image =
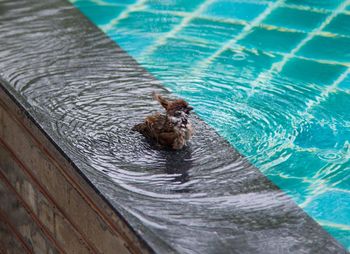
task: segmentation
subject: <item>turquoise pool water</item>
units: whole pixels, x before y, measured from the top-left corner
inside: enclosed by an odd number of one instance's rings
[[[321,1],[317,0],[240,0],[137,0],[71,0],[79,9],[144,67],[160,80],[172,92],[187,99],[195,108],[197,114],[215,129],[277,185],[294,199],[296,203],[345,246],[350,251],[350,77],[350,1],[340,0]]]

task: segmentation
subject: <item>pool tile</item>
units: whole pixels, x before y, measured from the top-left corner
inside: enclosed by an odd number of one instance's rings
[[[117,4],[126,4],[124,5],[132,4],[137,2],[137,0],[101,0],[106,3]],[[82,0],[84,1],[86,0]]]
[[[163,0],[165,1],[159,0],[147,0],[145,4],[148,8],[156,10],[180,11],[185,12],[190,12],[195,10],[200,4],[204,2],[204,0]]]
[[[222,43],[227,41],[231,39],[236,35],[242,30],[244,26],[239,24],[226,23],[208,20],[206,19],[196,18],[190,22],[187,26],[178,33],[179,36],[186,36],[190,37],[194,39],[198,38],[202,39],[207,40],[212,43]]]
[[[343,35],[350,36],[350,14],[340,14],[334,18],[323,30],[326,31],[337,34],[341,34]]]
[[[135,34],[117,30],[112,30],[114,31],[109,31],[108,35],[112,38],[112,40],[116,41],[118,45],[128,52],[132,57],[136,58],[140,56],[143,52],[145,50],[155,42],[156,38],[151,36],[147,36],[142,34]],[[130,43],[130,40],[134,41],[132,42],[134,43]]]
[[[301,178],[289,178],[280,174],[276,175],[272,174],[267,174],[267,177],[275,184],[287,194],[298,204],[302,203],[306,200],[309,195],[310,185],[311,184],[306,182]]]
[[[277,170],[287,176],[293,177],[297,177],[307,179],[314,177],[323,167],[327,165],[327,163],[316,156],[314,152],[308,151],[307,150],[303,151],[298,151],[294,149],[290,149],[289,153],[290,155],[286,161],[277,166],[276,165]]]
[[[318,8],[332,10],[338,7],[343,1],[344,0],[301,0],[285,0],[286,5],[287,4],[302,5],[315,8]]]
[[[221,53],[211,64],[208,69],[208,71],[224,75],[225,78],[234,77],[241,77],[241,79],[250,82],[258,77],[259,73],[267,70],[271,67],[273,63],[280,61],[281,57],[280,55],[272,54],[267,54],[263,52],[259,51],[252,51],[242,48],[238,47],[233,49],[229,49]]]
[[[301,85],[305,85],[307,83],[315,84],[319,86],[323,86],[330,85],[334,81],[345,71],[346,67],[339,65],[326,64],[310,60],[301,59],[297,58],[293,58],[287,62],[281,72],[281,74],[289,78],[297,80],[295,82],[301,82]]]
[[[318,129],[316,129],[309,135],[314,136],[316,146],[322,148],[327,148],[332,149],[328,152],[335,153],[331,150],[335,150],[339,151],[331,157],[342,156],[342,153],[350,139],[350,111],[348,110],[350,103],[350,94],[340,90],[336,90],[338,91],[329,93],[327,97],[322,100],[309,111],[318,122]]]
[[[132,12],[127,18],[120,20],[116,27],[119,29],[124,28],[127,33],[127,31],[137,33],[144,33],[152,35],[156,35],[168,32],[176,25],[179,24],[182,19],[181,17],[165,14],[156,14],[148,12],[138,11],[136,12]]]
[[[263,136],[267,136],[272,138],[283,139],[283,143],[290,142],[290,137],[294,137],[296,129],[294,121],[290,116],[291,115],[298,116],[300,112],[304,111],[307,107],[307,102],[311,99],[317,98],[322,91],[314,86],[307,90],[300,87],[296,84],[291,84],[285,79],[276,80],[272,79],[266,82],[258,83],[254,88],[254,93],[249,95],[251,96],[247,102],[249,107],[264,111],[269,119],[271,119],[270,128],[265,130]],[[276,111],[276,108],[288,108],[288,115],[280,111]],[[279,136],[278,132],[276,132],[277,128],[281,128],[285,131],[283,136]],[[272,160],[271,156],[267,156],[268,158]],[[284,92],[288,90],[288,94]]]
[[[349,108],[350,104],[350,94],[341,91],[337,91],[329,94],[327,98],[319,104],[322,108],[315,112],[314,113],[315,115],[318,111],[319,115],[324,117],[337,119],[340,122],[346,121],[350,122],[350,112]]]
[[[311,31],[321,23],[327,16],[326,14],[302,10],[295,9],[284,7],[280,7],[273,11],[262,23],[266,24],[293,29],[304,31]]]
[[[342,165],[342,170],[343,170],[336,178],[332,179],[332,187],[339,189],[348,190],[349,192],[350,188],[350,167],[349,163],[346,165]]]
[[[291,102],[293,102],[292,106],[287,109],[296,116],[307,107],[309,100],[316,100],[320,95],[323,92],[324,88],[319,86],[316,86],[312,84],[306,84],[302,82],[296,82],[296,80],[279,74],[275,74],[273,78],[269,81],[269,85],[274,87],[278,96],[273,96],[273,99],[280,100],[280,105],[287,105]],[[258,92],[263,94],[264,87]],[[287,90],[289,92],[283,92]]]
[[[95,3],[77,2],[76,4],[80,11],[84,14],[90,19],[94,21],[98,25],[104,25],[108,24],[111,20],[119,16],[119,14],[126,8],[122,6],[108,5],[98,5]]]
[[[152,56],[162,56],[166,55],[165,57],[171,61],[176,60],[174,61],[180,60],[182,63],[185,58],[188,62],[192,63],[191,59],[192,60],[200,60],[206,57],[215,52],[215,48],[205,45],[198,43],[194,43],[183,40],[177,39],[168,39],[166,44],[161,46],[154,52]]]
[[[310,203],[303,209],[317,220],[331,221],[335,224],[339,224],[350,225],[350,192],[346,192],[331,190],[329,190],[324,193],[314,197]]]
[[[236,43],[252,49],[259,49],[264,51],[268,51],[286,53],[290,52],[291,50],[307,35],[303,33],[282,31],[274,29],[268,30],[263,28],[257,27],[249,34],[246,37]]]
[[[337,62],[350,63],[350,38],[341,37],[331,38],[333,37],[316,36],[303,47],[299,50],[298,55],[316,59],[328,60]]]
[[[171,68],[172,65],[176,65],[176,70],[180,71],[180,73],[188,73],[194,66],[198,61],[202,60],[215,52],[216,49],[213,47],[208,47],[208,45],[204,45],[199,43],[192,43],[184,40],[176,39],[168,39],[166,44],[159,46],[149,57],[151,61],[150,63],[157,63],[155,68],[159,68],[159,64],[166,68]]]
[[[270,68],[273,63],[280,60],[281,56],[269,54],[265,54],[262,52],[253,52],[240,48],[235,49],[229,49],[221,53],[203,72],[201,76],[203,81],[195,94],[200,94],[204,97],[210,97],[208,104],[212,104],[215,101],[220,101],[217,110],[209,110],[214,114],[220,114],[220,117],[217,117],[218,121],[215,121],[214,126],[223,133],[228,140],[233,140],[242,139],[241,142],[234,142],[238,148],[242,148],[242,141],[247,145],[251,137],[252,124],[244,108],[232,108],[234,101],[239,103],[240,100],[247,98],[247,93],[251,88],[252,79],[254,80],[259,73]],[[216,116],[209,115],[203,115],[208,119]],[[240,129],[239,136],[234,130]],[[238,114],[231,114],[234,110]],[[262,133],[253,133],[258,136]],[[226,105],[222,104],[227,101]],[[209,111],[204,109],[204,112]],[[216,73],[215,76],[211,74]]]
[[[261,4],[249,2],[245,2],[232,0],[225,0],[223,1],[217,1],[210,5],[204,13],[205,15],[212,16],[218,18],[236,19],[241,20],[251,21],[262,13],[268,5],[266,4]]]
[[[301,124],[297,127],[298,133],[295,139],[294,143],[302,148],[306,148],[331,149],[331,150],[344,148],[343,147],[350,133],[340,129],[338,130],[334,130],[336,123],[330,122],[325,122],[325,119],[330,119],[327,114],[333,112],[326,110],[328,109],[323,107],[318,109],[319,111],[323,111],[327,116],[317,115],[313,116],[318,118]],[[344,135],[338,135],[342,133]]]
[[[350,162],[348,161],[338,166],[337,170],[329,176],[329,185],[333,188],[339,189],[346,190],[349,192],[350,192]]]
[[[337,86],[341,89],[345,91],[350,92],[350,76],[348,73],[348,76]]]
[[[323,226],[323,228],[327,231],[340,242],[343,246],[350,246],[350,234],[350,230],[345,228],[346,227],[350,226],[348,225],[344,225],[344,228],[340,227],[342,226],[341,224],[339,227],[335,226],[331,227],[332,222],[328,222],[327,224],[327,226]],[[350,247],[348,249],[348,251],[350,251]],[[328,224],[329,223],[329,227]]]

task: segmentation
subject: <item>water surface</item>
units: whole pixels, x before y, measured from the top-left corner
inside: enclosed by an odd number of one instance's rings
[[[133,1],[103,0],[71,0],[75,5],[108,35],[165,85],[168,90],[187,99],[195,108],[198,115],[216,130],[276,184],[287,193],[310,215],[345,246],[350,249],[350,143],[350,110],[350,78],[349,74],[350,58],[350,22],[349,1],[291,1],[228,1],[210,0],[182,1],[170,0],[166,1],[146,0]],[[147,160],[151,164],[159,159],[151,153]],[[218,170],[230,178],[230,172],[218,166]],[[214,168],[211,177],[216,173]]]
[[[294,47],[287,43],[297,43],[308,36],[306,32],[278,31],[264,26],[254,27],[274,8],[280,7],[280,2],[270,2],[203,1],[197,0],[177,2],[169,1],[76,1],[76,5],[124,48],[122,49],[93,25],[71,4],[63,0],[40,1],[34,0],[0,0],[0,84],[8,90],[46,134],[115,210],[122,215],[137,233],[158,253],[260,253],[262,249],[269,253],[343,253],[341,247],[254,166],[246,160],[251,161],[309,211],[314,212],[314,217],[345,245],[348,238],[346,205],[346,170],[340,170],[348,161],[346,146],[347,97],[346,54],[338,54],[343,60],[321,60],[329,51],[318,51],[320,60],[310,61],[311,57],[296,57],[297,51],[282,69],[285,54]],[[191,116],[196,132],[188,147],[180,151],[159,150],[137,133],[130,131],[131,127],[153,112],[160,111],[160,106],[150,98],[153,90],[173,97],[165,88],[188,99],[195,108],[197,115]],[[314,1],[307,1],[315,8],[314,21],[306,25],[318,24],[317,17],[324,18],[342,2],[321,5]],[[286,32],[288,36],[276,49],[269,39]],[[261,42],[255,43],[253,30],[257,33],[268,33]],[[308,6],[299,9],[301,16],[311,10]],[[332,195],[326,206],[323,205],[325,193]],[[226,13],[224,8],[239,11],[235,13]],[[237,147],[247,158],[242,157],[233,147]],[[272,50],[258,49],[259,44]],[[136,62],[124,50],[133,56]]]

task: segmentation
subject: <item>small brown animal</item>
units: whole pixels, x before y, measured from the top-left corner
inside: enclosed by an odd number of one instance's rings
[[[170,148],[178,150],[183,148],[187,141],[192,137],[193,131],[191,124],[188,118],[191,110],[193,109],[187,102],[182,99],[168,100],[158,94],[154,93],[153,98],[159,102],[163,106],[166,111],[166,115],[158,113],[147,117],[144,122],[136,125],[131,129],[139,132],[144,136],[153,140],[159,145]]]

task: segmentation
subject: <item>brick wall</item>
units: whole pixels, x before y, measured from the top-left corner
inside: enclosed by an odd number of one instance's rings
[[[149,252],[149,250],[120,217],[94,190],[85,180],[84,178],[55,147],[36,125],[27,116],[3,89],[0,89],[0,247],[0,253],[132,253]]]

